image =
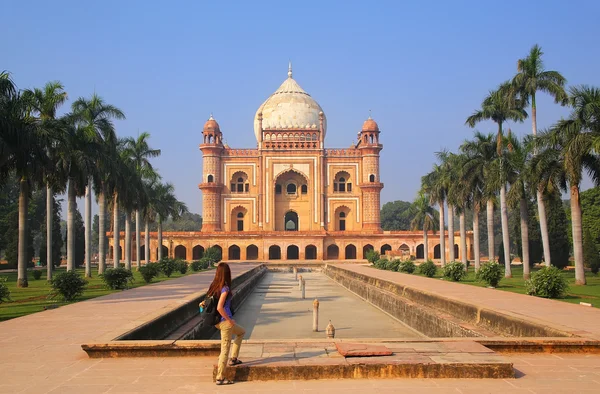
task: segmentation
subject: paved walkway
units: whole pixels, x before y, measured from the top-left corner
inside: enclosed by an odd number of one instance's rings
[[[498,290],[485,288],[450,282],[438,279],[432,279],[414,275],[375,269],[365,265],[338,265],[338,267],[421,290],[442,295],[445,297],[504,312],[510,314],[536,319],[549,325],[566,327],[579,335],[586,336],[600,340],[600,309],[546,299]]]
[[[518,378],[507,380],[467,380],[436,379],[313,381],[253,382],[237,384],[229,387],[218,388],[211,382],[215,357],[89,359],[79,346],[85,342],[98,341],[114,332],[116,328],[134,325],[136,320],[180,302],[183,297],[207,287],[213,276],[214,272],[207,272],[126,291],[0,323],[0,393],[240,393],[327,393],[362,394],[366,393],[391,394],[404,389],[414,393],[426,392],[437,393],[596,393],[600,384],[600,355],[508,355],[517,370]],[[235,276],[246,270],[249,266],[231,265]],[[467,299],[475,299],[475,295],[465,289],[483,290],[464,285]],[[568,316],[578,321],[578,313]],[[365,267],[372,275],[378,271]]]
[[[236,313],[235,320],[246,329],[246,338],[254,340],[263,339],[324,339],[325,329],[330,320],[336,329],[336,338],[420,338],[424,336],[378,309],[373,307],[320,272],[301,272],[306,286],[305,299],[301,299],[301,292],[292,272],[267,272],[240,309]],[[313,302],[314,298],[319,298],[319,332],[312,332],[313,312]],[[220,333],[216,333],[216,339],[220,338]]]

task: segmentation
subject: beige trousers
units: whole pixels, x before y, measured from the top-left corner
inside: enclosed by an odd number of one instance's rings
[[[216,378],[218,380],[222,380],[225,369],[228,359],[232,339],[232,335],[236,335],[231,356],[232,359],[236,359],[239,354],[241,344],[245,333],[245,329],[237,324],[233,325],[226,321],[224,321],[216,325],[216,328],[221,331],[221,351],[218,362],[218,370]]]

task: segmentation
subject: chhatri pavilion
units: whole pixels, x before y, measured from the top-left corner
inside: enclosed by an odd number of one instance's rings
[[[369,249],[400,256],[438,259],[440,255],[439,236],[429,233],[429,250],[423,251],[423,231],[382,231],[380,221],[380,193],[384,186],[380,178],[379,157],[382,147],[380,126],[369,116],[358,133],[356,143],[349,148],[326,148],[327,117],[320,105],[293,79],[291,64],[286,78],[278,89],[260,105],[254,118],[254,131],[257,142],[257,149],[234,149],[224,143],[224,132],[212,115],[204,125],[200,147],[203,157],[202,178],[199,185],[202,195],[203,228],[196,232],[164,232],[162,239],[163,255],[192,261],[201,258],[206,248],[220,247],[224,261],[329,260],[363,260]],[[150,260],[157,259],[157,233],[151,233]],[[472,234],[467,239],[470,259]],[[459,259],[459,245],[455,245],[456,255]]]

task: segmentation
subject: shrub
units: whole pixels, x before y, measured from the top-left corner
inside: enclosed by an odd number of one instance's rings
[[[188,264],[186,261],[182,260],[177,260],[175,261],[176,265],[176,269],[179,273],[183,275],[187,273],[188,269]]]
[[[427,260],[427,261],[420,264],[419,267],[419,273],[426,276],[431,278],[435,276],[437,269],[437,268],[434,262],[430,260]]]
[[[166,275],[164,276],[170,277],[173,272],[177,269],[177,265],[176,260],[165,257],[158,262],[161,272]]]
[[[379,269],[386,269],[387,263],[388,265],[388,260],[384,258],[381,258],[375,262],[375,267]]]
[[[460,281],[466,276],[465,265],[461,262],[455,261],[447,264],[443,269],[444,277],[448,278],[456,282]]]
[[[591,269],[592,273],[597,274],[600,268],[600,255],[597,247],[589,229],[586,228],[583,235],[583,256],[585,265]]]
[[[401,262],[398,271],[401,272],[411,274],[415,272],[416,266],[412,260],[406,260]]]
[[[108,268],[104,273],[100,275],[106,285],[109,289],[118,290],[122,290],[127,288],[129,284],[133,283],[133,274],[131,271],[124,268]]]
[[[525,283],[527,294],[545,298],[562,298],[568,290],[568,283],[558,268],[551,266],[553,267],[543,267],[532,275],[532,278]]]
[[[398,271],[398,268],[400,264],[400,260],[398,259],[395,259],[388,261],[385,266],[385,269],[391,271]]]
[[[142,276],[142,277],[146,283],[150,283],[154,277],[157,277],[160,273],[160,268],[158,263],[150,263],[143,266],[139,267],[139,271]]]
[[[502,278],[504,273],[503,268],[498,262],[494,261],[490,261],[482,265],[476,274],[476,279],[477,279],[486,283],[492,287],[496,287]]]
[[[374,264],[380,259],[380,253],[377,251],[373,249],[371,249],[366,252],[366,258],[369,263]]]
[[[221,260],[222,256],[221,255],[221,251],[215,247],[210,247],[205,251],[204,256],[204,258],[206,258],[211,266],[217,263]]]
[[[40,279],[42,275],[42,271],[40,270],[33,270],[32,273],[32,275],[35,280],[39,280]]]
[[[73,270],[73,271],[62,272],[53,277],[51,281],[52,292],[51,293],[51,297],[60,296],[66,301],[72,301],[82,295],[88,282]]]
[[[208,260],[203,257],[199,260],[192,262],[190,266],[193,271],[199,271],[208,268],[210,264],[209,260]]]
[[[5,283],[8,279],[5,277],[0,277],[0,304],[4,302],[9,301],[11,300],[10,295],[10,291],[6,285]]]

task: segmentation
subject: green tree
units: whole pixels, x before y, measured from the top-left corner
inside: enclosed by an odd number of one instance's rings
[[[548,208],[548,225],[550,245],[550,252],[552,256],[552,264],[561,270],[569,264],[569,261],[571,246],[567,232],[569,225],[568,221],[561,197],[559,193],[555,193],[548,196],[545,203]]]
[[[445,228],[445,203],[447,198],[448,186],[448,178],[443,167],[437,164],[434,164],[433,170],[421,179],[422,190],[430,196],[430,204],[437,204],[439,208],[440,249],[440,259],[442,267],[446,265]]]
[[[405,213],[409,210],[412,204],[409,202],[399,200],[385,203],[381,209],[380,217],[381,219],[381,225],[383,230],[390,230],[394,231],[403,230],[408,231],[410,228],[410,224],[411,218],[407,217]]]
[[[583,251],[585,266],[591,269],[594,274],[597,274],[600,268],[600,255],[597,247],[590,230],[586,228],[583,235]]]
[[[59,81],[53,81],[46,84],[43,89],[36,88],[32,90],[28,90],[24,91],[23,96],[28,103],[30,114],[35,117],[39,128],[44,134],[56,133],[59,140],[62,132],[62,128],[59,122],[56,122],[58,108],[62,106],[67,99],[67,94],[64,90],[64,86]],[[64,191],[64,180],[61,175],[60,171],[56,171],[57,151],[58,143],[54,143],[47,146],[48,151],[48,155],[51,161],[50,165],[44,175],[46,186],[46,223],[44,227],[46,232],[45,238],[46,246],[43,250],[46,255],[43,259],[45,261],[54,260],[54,243],[53,230],[55,226],[52,222],[54,217],[53,212],[55,203],[54,192],[56,190],[60,192]],[[51,281],[53,264],[47,264],[47,280]]]
[[[569,104],[573,109],[568,119],[563,119],[556,123],[550,130],[539,135],[538,144],[543,150],[535,159],[539,161],[538,168],[548,168],[548,162],[556,162],[561,163],[566,182],[560,186],[566,187],[566,183],[570,192],[571,216],[576,283],[582,285],[586,284],[583,259],[582,218],[580,196],[580,186],[584,168],[598,184],[600,181],[600,161],[595,151],[595,146],[600,130],[600,89],[586,86],[580,86],[569,89]]]
[[[435,234],[438,224],[435,211],[430,204],[430,197],[421,191],[416,198],[410,209],[411,215],[413,218],[411,221],[411,230],[415,231],[419,229],[423,231],[424,241],[424,259],[428,260],[428,232],[431,231]]]
[[[467,118],[466,122],[470,127],[474,127],[478,123],[485,120],[492,120],[498,125],[497,140],[497,150],[496,167],[497,171],[492,171],[490,175],[500,191],[501,218],[504,253],[507,256],[505,270],[505,277],[509,278],[512,277],[510,266],[510,252],[509,248],[510,244],[508,228],[508,216],[506,200],[506,185],[507,181],[504,169],[504,152],[502,148],[503,126],[507,121],[523,122],[527,118],[527,113],[524,109],[524,102],[516,98],[514,90],[509,81],[500,85],[498,89],[489,93],[482,103],[481,109],[474,112],[471,116]]]
[[[118,108],[105,102],[101,97],[94,93],[89,99],[81,97],[72,104],[72,119],[77,129],[81,130],[89,142],[94,144],[95,149],[90,158],[98,162],[110,159],[101,155],[106,152],[105,145],[113,146],[117,141],[113,119],[125,119],[124,113]],[[70,177],[70,180],[79,180],[77,186],[85,188],[77,195],[85,195],[85,242],[88,252],[91,248],[91,192],[92,184],[96,185],[96,190],[103,192],[102,172],[103,166],[88,167],[88,169],[76,175],[85,176],[83,179]],[[91,256],[89,252],[85,258],[85,277],[91,277]]]
[[[2,72],[0,76],[0,184],[9,179],[8,175],[14,171],[17,177],[20,189],[19,198],[18,227],[19,234],[18,241],[18,272],[17,287],[28,287],[27,270],[29,253],[28,212],[29,199],[31,186],[42,181],[43,169],[49,165],[49,159],[47,153],[47,147],[51,145],[53,140],[53,134],[48,134],[44,132],[30,115],[30,106],[25,98],[16,88],[8,73]]]
[[[527,57],[518,60],[517,67],[518,72],[512,81],[513,86],[519,93],[522,99],[531,103],[532,135],[537,136],[537,114],[536,93],[539,91],[544,92],[553,97],[556,103],[566,104],[567,99],[567,95],[565,91],[566,80],[558,71],[553,71],[545,70],[542,58],[543,53],[541,47],[536,44],[531,49]],[[550,267],[551,261],[551,254],[546,215],[546,208],[544,204],[543,189],[539,188],[536,191],[538,211],[546,265]]]
[[[589,231],[591,238],[598,248],[600,248],[600,187],[594,187],[582,192],[581,195],[582,223],[582,227],[585,235],[585,231]]]

